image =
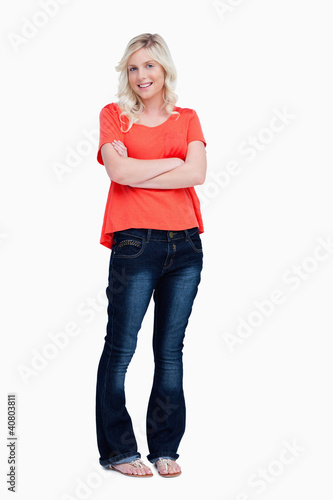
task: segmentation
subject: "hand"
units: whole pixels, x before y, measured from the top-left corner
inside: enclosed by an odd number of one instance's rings
[[[180,158],[175,158],[176,161],[175,164],[176,165],[173,170],[176,170],[184,165],[185,165],[185,161]]]
[[[119,155],[123,157],[128,157],[127,149],[125,145],[119,140],[114,140],[112,143],[112,145]]]

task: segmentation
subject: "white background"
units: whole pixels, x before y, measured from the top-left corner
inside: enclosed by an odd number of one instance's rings
[[[17,393],[17,499],[102,499],[120,496],[166,500],[189,494],[213,500],[305,499],[332,497],[332,317],[331,310],[333,267],[332,230],[332,32],[329,0],[226,0],[218,5],[209,0],[125,1],[63,1],[54,15],[43,15],[42,1],[21,1],[2,3],[1,182],[0,245],[1,271],[1,471],[1,494],[7,493],[7,393]],[[100,108],[116,99],[118,73],[114,70],[129,40],[142,32],[160,33],[167,41],[178,71],[178,106],[196,109],[207,141],[208,171],[205,184],[196,188],[202,202],[204,262],[202,280],[186,334],[184,354],[184,382],[187,411],[187,429],[178,451],[183,474],[169,483],[159,476],[153,466],[154,478],[142,482],[99,467],[95,429],[95,390],[97,366],[104,342],[106,319],[105,292],[110,251],[98,243],[110,179],[96,159],[97,145],[87,141],[84,133],[98,129]],[[127,406],[131,415],[142,457],[146,463],[145,414],[153,377],[152,301],[140,331],[137,350],[129,368],[126,383]],[[77,150],[84,140],[87,149],[62,176],[56,175],[55,164],[66,165],[68,150]],[[55,349],[51,336],[69,329],[70,322],[77,329],[64,348]],[[39,362],[39,369],[22,377],[22,367],[32,370],[34,357],[46,351],[52,343],[54,357]],[[222,186],[212,174],[224,176],[231,161],[238,161],[238,173]],[[277,110],[289,116],[278,132],[268,130]],[[259,145],[251,159],[240,148],[255,137]],[[239,334],[240,321],[255,324],[243,338]],[[281,303],[269,302],[274,289],[280,290]],[[40,25],[24,40],[30,21]],[[231,349],[225,333],[240,341]],[[266,316],[255,302],[266,303]]]

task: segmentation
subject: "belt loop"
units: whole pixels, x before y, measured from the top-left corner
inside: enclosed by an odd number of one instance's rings
[[[185,241],[188,241],[189,239],[189,234],[187,229],[184,230],[186,235]]]
[[[151,236],[151,231],[153,230],[149,229],[148,228],[147,235],[147,242],[148,244]]]

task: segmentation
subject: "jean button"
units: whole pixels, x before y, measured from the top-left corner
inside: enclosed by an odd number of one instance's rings
[[[174,234],[172,231],[169,231],[169,237],[172,238],[173,238]]]

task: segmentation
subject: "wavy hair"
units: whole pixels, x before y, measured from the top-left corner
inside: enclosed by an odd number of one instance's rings
[[[128,61],[131,55],[139,49],[144,48],[150,57],[158,62],[164,68],[165,78],[163,93],[163,99],[165,103],[165,108],[168,114],[180,114],[173,110],[178,98],[175,92],[175,88],[177,76],[177,72],[168,47],[163,38],[159,34],[144,33],[133,38],[128,44],[122,58],[116,67],[116,71],[120,72],[119,78],[118,93],[116,94],[119,99],[117,103],[122,111],[119,116],[122,124],[125,122],[120,117],[125,116],[129,121],[127,130],[123,130],[123,132],[128,132],[134,123],[139,120],[139,115],[144,111],[145,107],[141,99],[133,90],[129,82],[128,73]]]

